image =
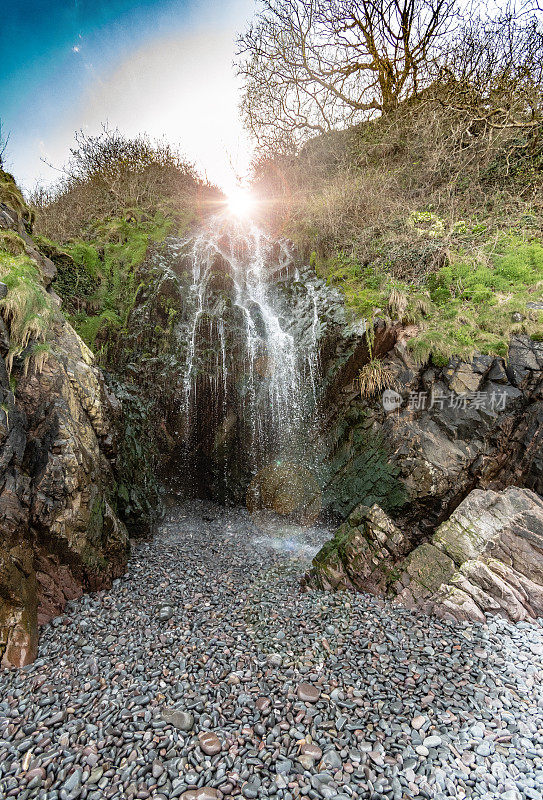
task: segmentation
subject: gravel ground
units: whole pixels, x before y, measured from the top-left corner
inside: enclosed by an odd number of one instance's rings
[[[21,672],[0,672],[0,798],[173,798],[272,797],[281,798],[490,798],[542,800],[543,790],[542,626],[491,620],[488,625],[451,625],[416,615],[369,596],[298,591],[298,580],[312,555],[327,537],[326,531],[278,530],[274,536],[254,528],[246,512],[195,503],[172,510],[154,540],[136,545],[127,574],[108,591],[80,598],[42,631],[38,661]]]

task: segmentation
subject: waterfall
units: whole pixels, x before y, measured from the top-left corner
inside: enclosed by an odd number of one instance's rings
[[[189,451],[204,449],[209,469],[217,470],[222,459],[225,483],[235,460],[237,473],[243,472],[245,482],[273,461],[290,461],[309,468],[312,463],[309,429],[314,420],[318,391],[318,303],[314,290],[309,286],[307,293],[310,322],[299,336],[294,330],[278,285],[295,279],[294,256],[288,242],[274,240],[253,223],[232,220],[225,215],[217,215],[208,220],[195,236],[182,242],[174,240],[171,246],[184,253],[183,266],[189,272],[184,316],[178,327],[179,346],[185,354],[181,398],[184,427],[183,436]]]

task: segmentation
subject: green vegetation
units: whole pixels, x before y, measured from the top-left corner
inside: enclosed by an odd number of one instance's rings
[[[0,230],[0,251],[5,251],[9,254],[15,256],[20,255],[25,253],[25,244],[22,238],[15,231],[9,230]]]
[[[140,286],[138,271],[152,242],[161,242],[170,231],[183,236],[193,218],[192,212],[188,211],[183,215],[179,213],[175,219],[158,213],[152,218],[144,214],[130,214],[120,218],[112,218],[95,223],[86,240],[78,238],[67,241],[62,247],[43,236],[35,236],[36,241],[44,253],[55,262],[57,275],[54,281],[55,291],[63,298],[63,310],[69,321],[102,363],[107,363],[108,354],[113,354],[121,336],[126,333],[128,320]]]
[[[541,317],[526,303],[543,299],[541,256],[543,244],[543,122],[539,116],[523,116],[523,83],[498,82],[490,101],[477,82],[465,90],[474,107],[447,100],[461,87],[438,83],[383,114],[340,131],[331,131],[304,142],[296,153],[265,151],[254,165],[254,190],[264,198],[274,198],[265,208],[274,232],[290,237],[321,276],[342,291],[354,316],[390,318],[419,328],[411,346],[417,359],[424,361],[431,355],[441,364],[452,355],[467,358],[476,350],[505,356],[510,333],[523,332],[538,339],[542,334]],[[518,127],[498,119],[502,109],[519,114]],[[484,98],[497,106],[484,108]],[[534,95],[541,98],[539,85]]]
[[[17,185],[13,176],[1,169],[1,158],[0,160],[0,202],[17,213],[28,231],[30,232],[34,218],[34,213],[26,203],[20,190]],[[0,140],[0,150],[2,143]]]
[[[71,159],[64,169],[65,177],[54,188],[37,190],[32,198],[36,213],[37,241],[42,249],[55,263],[58,274],[53,286],[63,300],[63,312],[103,365],[114,365],[140,285],[138,269],[144,260],[150,243],[162,241],[168,233],[183,235],[194,220],[200,203],[204,202],[208,211],[220,197],[220,192],[200,179],[191,164],[165,142],[152,142],[143,135],[129,140],[119,132],[105,127],[97,137],[76,133],[76,145],[71,151]]]
[[[543,331],[542,313],[529,308],[526,303],[543,298],[543,245],[541,239],[527,239],[515,234],[502,236],[491,244],[486,242],[476,247],[465,247],[449,253],[448,264],[429,274],[417,285],[393,278],[384,270],[380,271],[375,267],[362,267],[354,257],[343,254],[317,263],[317,270],[345,293],[348,306],[355,314],[367,317],[384,316],[418,326],[419,332],[408,342],[416,361],[425,362],[432,355],[435,364],[445,364],[453,354],[469,360],[475,352],[506,356],[511,334],[523,332],[538,339]],[[372,368],[370,363],[364,385],[368,394],[378,377],[379,362]]]
[[[150,242],[162,240],[172,228],[173,221],[158,213],[153,219],[113,218],[96,224],[92,243],[76,240],[65,244],[65,250],[72,259],[75,269],[59,272],[59,282],[58,291],[65,296],[71,291],[75,293],[81,292],[85,297],[84,308],[73,310],[69,317],[70,321],[87,344],[103,361],[107,356],[107,350],[117,342],[118,336],[125,331],[129,315],[133,307],[139,286],[137,268],[143,262]],[[75,285],[70,286],[70,281],[75,281]]]
[[[8,369],[11,370],[14,358],[19,355],[32,343],[34,348],[45,343],[48,331],[54,319],[54,311],[51,299],[44,289],[39,272],[34,263],[25,255],[14,255],[0,248],[0,280],[8,286],[7,296],[0,303],[0,314],[9,326],[11,343],[6,361]],[[48,351],[43,347],[31,351],[29,356],[36,355],[38,369],[42,367]]]

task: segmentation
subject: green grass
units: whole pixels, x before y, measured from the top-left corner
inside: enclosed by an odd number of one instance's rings
[[[0,313],[8,326],[10,334],[10,351],[6,362],[10,370],[14,360],[29,344],[44,343],[49,329],[54,319],[54,311],[51,299],[43,287],[39,271],[34,263],[25,255],[13,255],[5,250],[0,250],[0,280],[8,286],[7,297],[0,301]],[[39,360],[43,363],[43,350]]]
[[[157,212],[154,218],[137,218],[134,214],[97,222],[89,232],[87,241],[79,240],[70,242],[63,247],[72,260],[74,267],[68,277],[73,280],[74,275],[84,276],[86,280],[80,278],[79,285],[82,290],[90,284],[93,288],[85,294],[85,308],[68,315],[70,321],[89,347],[105,360],[110,342],[125,330],[139,287],[137,268],[143,262],[150,243],[162,241],[173,229],[174,219]],[[177,221],[176,232],[182,234],[184,224]],[[59,293],[64,293],[60,286]]]
[[[415,360],[423,364],[432,356],[435,364],[445,364],[452,355],[469,360],[475,352],[506,357],[510,336],[514,333],[526,333],[537,340],[541,339],[543,328],[543,315],[526,307],[529,301],[543,299],[543,242],[536,238],[523,238],[517,234],[498,236],[492,243],[486,242],[475,247],[451,249],[447,265],[428,275],[417,285],[392,278],[385,265],[378,263],[362,266],[351,256],[341,252],[334,258],[320,260],[312,256],[317,272],[344,293],[347,305],[355,316],[400,319],[403,323],[417,325],[420,331],[408,341]],[[513,322],[516,312],[524,318],[519,322]],[[429,217],[428,222],[433,225],[435,220]]]

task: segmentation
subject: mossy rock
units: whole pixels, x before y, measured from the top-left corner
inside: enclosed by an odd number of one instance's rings
[[[418,547],[401,563],[401,571],[408,574],[412,582],[419,584],[425,592],[432,593],[436,592],[442,584],[448,584],[456,571],[456,566],[453,560],[441,550],[429,543],[423,543]]]
[[[15,212],[25,227],[28,233],[31,233],[32,228],[34,221],[34,212],[30,209],[25,200],[12,175],[0,169],[0,202]]]

